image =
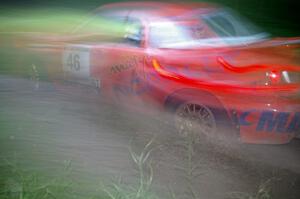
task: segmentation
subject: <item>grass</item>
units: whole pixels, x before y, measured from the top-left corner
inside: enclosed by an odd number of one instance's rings
[[[182,146],[185,150],[185,155],[186,163],[183,167],[175,166],[178,169],[182,171],[186,180],[188,197],[194,199],[200,199],[199,194],[195,188],[195,179],[201,176],[203,173],[200,168],[202,163],[198,161],[195,156],[196,155],[195,148],[197,144],[202,144],[195,141],[193,134],[188,134],[183,141],[183,146]],[[224,193],[224,198],[231,199],[269,199],[273,198],[272,195],[273,182],[279,178],[271,177],[259,184],[257,188],[253,193],[245,192],[238,192]],[[173,190],[170,186],[169,190],[172,199],[177,199],[176,194],[174,194]]]
[[[35,199],[66,198],[75,198],[76,192],[74,185],[74,182],[70,179],[71,167],[70,161],[66,163],[62,169],[62,175],[51,177],[44,174],[40,174],[35,172],[29,171],[23,169],[18,165],[16,161],[4,160],[4,164],[1,167],[1,187],[0,197],[4,199]]]
[[[135,164],[139,174],[138,183],[129,185],[122,182],[121,178],[114,182],[106,183],[102,181],[99,185],[98,188],[88,193],[80,193],[80,190],[84,191],[82,184],[72,177],[73,175],[71,161],[65,161],[60,173],[55,175],[49,175],[48,171],[39,172],[37,171],[32,171],[24,169],[15,157],[12,160],[4,159],[0,162],[0,199],[66,199],[70,198],[107,199],[158,199],[158,197],[151,189],[153,178],[153,170],[151,165],[150,154],[154,148],[150,148],[153,142],[153,138],[144,148],[140,154],[135,153],[130,149],[131,156]]]
[[[252,193],[239,192],[235,192],[228,194],[230,199],[271,199],[272,197],[271,190],[272,192],[272,182],[276,179],[274,178],[270,178],[260,184],[255,192],[251,194]]]
[[[32,64],[37,61],[36,51],[27,48],[33,44],[46,43],[56,45],[57,38],[69,39],[71,37],[68,37],[72,32],[77,31],[75,37],[82,35],[89,35],[89,40],[105,41],[118,40],[125,34],[126,28],[123,23],[98,16],[93,18],[86,12],[79,9],[53,8],[29,8],[25,9],[19,8],[13,8],[0,8],[0,73],[6,74],[26,76]],[[84,40],[88,38],[80,38]],[[76,40],[77,38],[72,38]]]
[[[153,169],[151,164],[150,155],[154,148],[151,146],[154,140],[155,139],[151,139],[145,146],[139,154],[135,152],[130,148],[130,154],[139,174],[138,181],[135,186],[130,186],[123,184],[120,179],[117,183],[113,183],[107,186],[104,186],[103,191],[108,195],[110,199],[156,199],[160,198],[151,190],[153,179]]]
[[[151,139],[139,153],[133,151],[130,146],[129,150],[132,160],[137,170],[138,175],[136,183],[124,183],[121,177],[113,181],[105,181],[101,180],[97,188],[88,192],[84,186],[90,186],[87,184],[82,184],[79,179],[74,178],[71,161],[65,161],[59,173],[51,174],[47,170],[37,171],[24,169],[16,157],[9,159],[0,159],[0,199],[67,199],[71,198],[86,199],[159,199],[160,197],[152,190],[154,171],[153,171],[151,154],[156,147],[153,147],[154,139]],[[184,144],[186,164],[182,167],[178,167],[184,175],[187,185],[187,191],[191,199],[200,199],[199,194],[194,185],[194,179],[200,177],[199,169],[200,165],[195,156],[195,150],[196,144],[191,135],[184,139]],[[272,183],[276,178],[271,178],[258,185],[257,190],[253,193],[240,192],[224,193],[224,197],[231,199],[272,199]],[[169,187],[170,198],[177,199],[172,187]]]
[[[90,15],[86,12],[79,9],[49,8],[38,8],[40,9],[33,8],[29,9],[13,8],[2,8],[0,16],[0,32],[2,35],[15,33],[35,33],[33,32],[42,33],[56,33],[58,34],[69,33],[79,25],[85,23],[89,20],[89,26],[85,27],[85,32],[91,31],[95,31],[104,32],[108,34],[117,33],[121,32],[123,28],[122,24],[117,23],[114,21],[108,20],[101,17],[97,17],[97,20],[90,20]],[[86,29],[90,27],[90,30]]]

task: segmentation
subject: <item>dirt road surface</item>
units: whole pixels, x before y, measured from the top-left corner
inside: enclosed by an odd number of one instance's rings
[[[90,89],[78,88],[67,91],[59,91],[49,82],[41,82],[40,89],[35,90],[31,82],[25,79],[0,75],[0,122],[1,126],[0,139],[0,160],[16,158],[19,163],[32,170],[48,170],[54,172],[60,168],[64,161],[71,161],[75,179],[85,183],[92,191],[100,180],[114,179],[120,176],[126,183],[135,183],[138,179],[138,173],[129,151],[140,152],[150,139],[155,138],[152,145],[154,149],[150,157],[154,173],[153,189],[162,198],[169,198],[172,191],[179,198],[193,198],[192,192],[196,193],[197,198],[217,199],[230,198],[233,192],[240,192],[254,195],[262,184],[268,181],[272,198],[296,199],[300,198],[300,140],[295,140],[289,144],[276,146],[264,145],[250,145],[237,143],[227,146],[205,142],[193,145],[193,155],[187,150],[188,146],[187,142],[178,136],[172,127],[160,118],[150,118],[139,113],[127,111],[115,106],[102,102],[98,93]],[[193,175],[188,176],[189,165],[197,166]]]

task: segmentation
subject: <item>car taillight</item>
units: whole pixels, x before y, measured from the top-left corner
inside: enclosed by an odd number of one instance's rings
[[[271,84],[276,84],[281,82],[281,73],[277,71],[272,71],[270,72],[266,72],[267,80],[268,83]]]
[[[280,83],[285,84],[299,84],[300,82],[300,72],[276,71],[272,71],[270,72],[266,72],[267,82],[266,84],[276,84]]]

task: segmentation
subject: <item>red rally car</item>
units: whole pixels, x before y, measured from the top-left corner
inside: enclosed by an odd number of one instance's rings
[[[148,112],[156,110],[166,110],[173,114],[174,123],[180,134],[185,135],[192,133],[196,135],[216,136],[221,133],[224,126],[229,125],[233,132],[237,132],[241,141],[249,143],[280,144],[286,143],[297,136],[300,131],[300,72],[298,52],[299,38],[270,38],[268,34],[260,30],[231,10],[216,5],[200,3],[192,3],[182,4],[151,2],[129,2],[104,5],[92,14],[91,19],[99,17],[116,22],[126,26],[126,33],[121,38],[112,40],[97,40],[96,33],[85,33],[79,30],[84,30],[90,25],[88,20],[75,29],[73,34],[47,45],[32,45],[30,49],[44,55],[49,76],[55,79],[79,82],[83,84],[92,84],[101,90],[101,95],[110,101]]]

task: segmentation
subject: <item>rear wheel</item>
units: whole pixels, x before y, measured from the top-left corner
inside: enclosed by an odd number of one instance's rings
[[[216,133],[217,127],[216,120],[214,115],[212,111],[206,106],[202,104],[191,101],[189,101],[179,105],[175,112],[174,119],[176,128],[179,133],[180,136],[185,137],[192,136],[193,140],[199,141],[203,139]]]
[[[191,137],[195,142],[199,142],[202,140],[209,140],[213,141],[218,140],[222,140],[235,138],[236,133],[228,116],[226,111],[223,107],[221,103],[214,97],[205,93],[200,95],[190,95],[178,98],[174,98],[170,100],[168,105],[171,110],[173,114],[173,119],[174,125],[176,129],[180,136],[185,137]]]

